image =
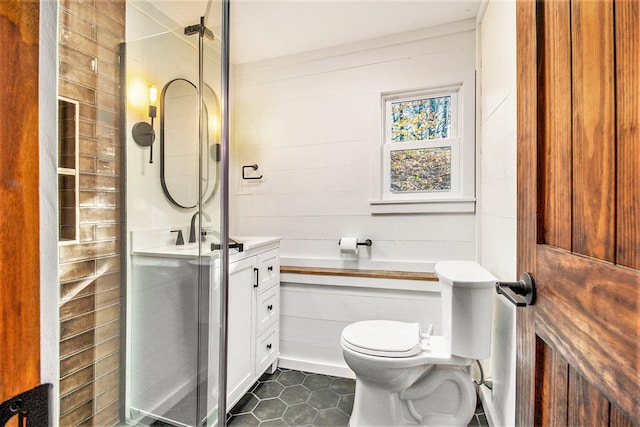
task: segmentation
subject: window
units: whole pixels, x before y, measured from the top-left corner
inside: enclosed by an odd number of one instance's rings
[[[474,210],[473,187],[473,178],[469,189],[465,187],[465,178],[473,174],[473,161],[469,164],[469,153],[465,156],[470,170],[463,172],[463,158],[462,153],[465,149],[463,142],[462,85],[429,90],[382,94],[383,120],[383,134],[379,199],[371,202],[373,213],[414,212],[461,212]],[[473,158],[473,139],[470,135],[470,151]],[[468,134],[473,135],[472,129]]]

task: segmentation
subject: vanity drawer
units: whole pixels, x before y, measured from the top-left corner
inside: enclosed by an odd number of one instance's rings
[[[272,250],[258,254],[259,281],[258,292],[262,292],[279,282],[280,276],[280,266],[278,249],[274,249]]]
[[[279,354],[279,322],[277,322],[259,336],[256,343],[256,374],[260,374],[265,371],[265,369],[275,361]]]
[[[279,319],[280,307],[280,286],[273,286],[257,296],[257,329],[259,335],[272,324]]]

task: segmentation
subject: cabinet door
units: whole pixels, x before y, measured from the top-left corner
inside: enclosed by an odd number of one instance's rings
[[[227,358],[228,362],[227,383],[227,411],[231,408],[235,401],[243,395],[246,390],[253,383],[255,371],[254,350],[253,346],[255,334],[254,328],[255,320],[253,315],[254,311],[254,291],[255,275],[254,271],[255,265],[255,256],[230,264],[229,270],[228,313],[228,339]]]

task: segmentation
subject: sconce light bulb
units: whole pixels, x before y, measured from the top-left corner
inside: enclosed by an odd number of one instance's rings
[[[209,124],[210,132],[217,134],[219,130],[219,119],[215,116],[211,116],[209,120]]]
[[[150,105],[154,106],[156,105],[157,97],[157,89],[155,86],[151,86],[149,89],[149,99]]]

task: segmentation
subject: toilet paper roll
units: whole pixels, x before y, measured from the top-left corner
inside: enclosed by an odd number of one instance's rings
[[[342,253],[348,253],[357,254],[358,252],[357,238],[355,237],[342,237],[340,240],[339,245]]]

